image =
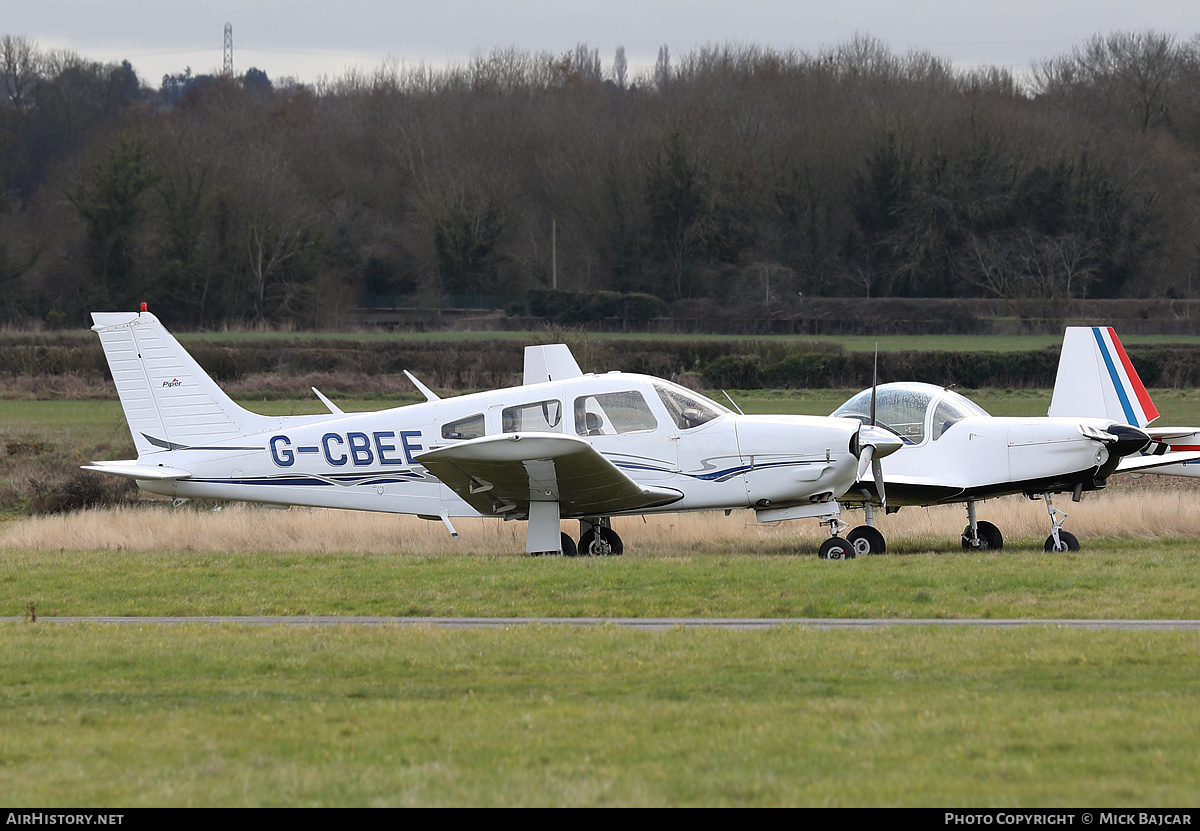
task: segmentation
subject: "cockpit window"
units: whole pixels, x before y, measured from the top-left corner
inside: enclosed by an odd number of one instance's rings
[[[485,433],[484,414],[480,413],[443,425],[441,432],[442,437],[446,439],[472,439],[482,437]]]
[[[941,401],[936,407],[931,426],[932,438],[935,442],[951,427],[958,421],[966,417],[979,414],[961,406],[961,402],[967,399],[956,400],[948,398]],[[975,411],[981,409],[974,406]]]
[[[504,408],[502,412],[502,430],[506,433],[522,431],[561,432],[562,404],[556,400],[545,400]]]
[[[699,426],[720,416],[731,412],[726,408],[698,394],[674,384],[656,383],[654,387],[676,425],[681,429],[690,429]]]
[[[637,391],[624,391],[580,397],[575,400],[574,408],[577,434],[584,436],[598,436],[652,431],[657,428],[658,423],[641,393]]]

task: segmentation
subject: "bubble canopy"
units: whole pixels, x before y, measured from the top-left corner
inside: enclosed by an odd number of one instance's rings
[[[959,420],[968,417],[989,415],[984,409],[960,394],[935,385],[916,382],[901,382],[881,385],[876,390],[876,423],[896,433],[908,444],[922,444],[928,437],[936,441]],[[870,422],[872,390],[868,388],[852,397],[831,414]]]

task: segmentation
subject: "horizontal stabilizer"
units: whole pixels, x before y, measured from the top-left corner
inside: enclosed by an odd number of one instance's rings
[[[683,494],[674,488],[642,485],[633,480],[609,461],[584,439],[557,433],[513,433],[470,440],[415,455],[414,459],[476,510],[485,515],[528,516],[530,502],[559,502],[562,517],[603,516],[670,504],[682,498]]]
[[[159,465],[152,465],[140,464],[135,461],[99,461],[80,467],[84,469],[139,480],[165,480],[187,478],[191,476],[190,472],[176,468]]]
[[[1169,442],[1173,440],[1200,437],[1200,429],[1193,427],[1147,427],[1146,432],[1150,434],[1152,439],[1156,441],[1164,441]],[[1200,444],[1200,439],[1194,443]]]

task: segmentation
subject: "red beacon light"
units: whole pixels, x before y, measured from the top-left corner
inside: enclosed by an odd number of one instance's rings
[[[147,303],[143,301],[144,302],[141,302],[139,310],[139,314],[142,312],[146,312],[148,309]]]

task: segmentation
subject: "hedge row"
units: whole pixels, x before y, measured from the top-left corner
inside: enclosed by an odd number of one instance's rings
[[[313,373],[393,375],[409,369],[428,384],[445,389],[482,389],[519,383],[523,364],[523,343],[511,339],[438,341],[399,340],[387,341],[320,340],[300,336],[219,344],[189,343],[189,351],[217,381],[226,382],[266,375],[291,376]],[[710,388],[741,389],[772,388],[854,388],[871,383],[874,355],[866,352],[849,352],[831,343],[760,341],[590,340],[584,335],[546,333],[543,342],[567,340],[584,370],[600,372],[616,369],[665,377],[691,376]],[[918,380],[964,388],[1048,388],[1054,385],[1059,349],[1055,347],[1034,351],[1007,352],[917,351],[879,353],[879,381]],[[82,337],[66,336],[19,336],[0,339],[0,372],[12,376],[54,376],[111,377],[95,336]],[[1129,347],[1128,352],[1146,386],[1161,388],[1194,388],[1200,385],[1200,352],[1190,347]]]

